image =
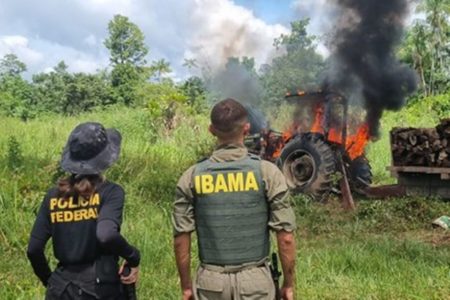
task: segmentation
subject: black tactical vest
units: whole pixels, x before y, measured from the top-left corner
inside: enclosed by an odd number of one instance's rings
[[[234,265],[259,261],[269,256],[269,232],[268,225],[269,211],[268,204],[265,194],[261,170],[260,158],[252,155],[241,160],[221,163],[206,160],[197,164],[194,173],[194,201],[195,217],[198,240],[200,260],[202,263],[218,265]]]

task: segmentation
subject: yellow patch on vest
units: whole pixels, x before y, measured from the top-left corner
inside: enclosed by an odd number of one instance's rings
[[[194,187],[197,194],[209,194],[213,193],[230,192],[237,192],[258,191],[259,189],[258,183],[255,175],[253,171],[245,172],[227,173],[220,173],[215,177],[209,174],[204,174],[195,176],[194,181]]]
[[[216,180],[215,189],[215,193],[222,192],[228,192],[228,188],[227,183],[223,174],[218,174]]]
[[[228,176],[228,183],[230,188],[230,192],[239,191],[240,191],[244,190],[244,186],[243,173],[241,172],[237,173],[229,173]]]
[[[205,193],[213,193],[214,191],[214,177],[211,175],[204,175],[202,176],[201,177],[201,188],[204,194]]]
[[[77,222],[86,220],[97,219],[98,217],[98,207],[100,204],[100,198],[98,192],[88,199],[81,197],[78,200],[78,202],[74,201],[73,196],[67,199],[59,198],[50,198],[50,219],[52,223],[56,223]]]

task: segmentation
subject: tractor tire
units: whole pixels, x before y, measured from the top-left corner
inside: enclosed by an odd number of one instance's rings
[[[348,171],[350,182],[351,189],[355,192],[364,195],[363,191],[371,185],[372,181],[372,173],[370,164],[366,157],[363,155],[356,158],[349,163],[348,167]]]
[[[325,201],[332,190],[334,185],[333,180],[333,176],[336,172],[336,163],[334,153],[330,146],[323,140],[323,136],[316,134],[306,134],[297,137],[290,141],[284,148],[279,158],[278,165],[286,177],[288,184],[294,192],[308,194],[318,201]]]

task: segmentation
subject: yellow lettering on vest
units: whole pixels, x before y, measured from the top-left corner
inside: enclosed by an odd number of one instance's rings
[[[255,172],[248,172],[247,174],[245,187],[245,191],[249,191],[253,189],[253,190],[258,191],[259,189],[254,173]]]
[[[74,221],[81,221],[82,219],[81,211],[79,210],[75,211],[74,212]]]
[[[100,205],[100,198],[98,193],[94,194],[91,198],[91,201],[90,202],[91,206],[98,205]]]
[[[84,197],[80,197],[79,200],[80,206],[83,207],[87,207],[89,204],[89,200],[85,199]]]
[[[201,178],[201,186],[202,193],[206,194],[215,192],[214,191],[214,185],[213,183],[214,179],[212,175],[202,175]]]
[[[225,179],[224,175],[219,173],[217,176],[215,186],[215,193],[222,192],[228,192],[228,188],[227,183],[225,180]]]
[[[58,211],[57,213],[56,211],[56,222],[59,223],[64,222],[64,215],[62,211]]]
[[[97,207],[87,207],[89,208],[85,208],[76,210],[67,210],[52,212],[50,214],[51,223],[77,222],[85,220],[97,219],[98,217],[98,211]]]
[[[229,192],[234,192],[243,191],[244,187],[244,184],[243,173],[241,172],[237,173],[229,173],[228,176],[228,182]]]
[[[88,211],[85,209],[81,210],[80,211],[81,217],[83,220],[87,220],[88,218]]]
[[[58,207],[59,209],[63,209],[67,208],[68,204],[68,201],[64,200],[66,199],[61,198],[59,199],[58,200]]]
[[[78,204],[74,203],[74,201],[73,197],[70,197],[68,201],[69,201],[68,208],[73,209],[78,207]]]
[[[201,192],[201,183],[200,176],[195,176],[195,190],[197,194],[201,194],[202,190]]]
[[[72,222],[74,217],[74,215],[72,211],[64,211],[64,222]]]
[[[96,212],[94,208],[89,208],[88,213],[87,219],[96,219],[97,217],[97,216]]]
[[[57,205],[58,199],[56,198],[51,198],[50,201],[50,210],[54,210]]]

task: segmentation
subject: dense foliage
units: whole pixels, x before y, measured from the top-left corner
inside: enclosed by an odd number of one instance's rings
[[[309,23],[308,19],[291,23],[291,33],[288,35],[283,35],[274,41],[274,46],[279,49],[281,48],[285,49],[285,54],[274,59],[272,65],[265,67],[263,71],[262,80],[264,84],[266,93],[264,99],[265,104],[280,104],[283,95],[288,91],[300,88],[304,89],[317,88],[320,84],[322,79],[321,74],[324,70],[325,65],[323,57],[317,53],[315,42],[317,38],[313,36],[309,36],[306,29]]]
[[[400,51],[400,55],[406,63],[414,67],[420,77],[421,93],[426,96],[450,92],[450,0],[426,0],[421,1],[417,9],[425,18],[415,20],[412,26],[409,30]]]
[[[110,65],[107,69],[101,70],[94,74],[78,73],[69,73],[67,64],[63,61],[59,63],[49,72],[38,73],[33,75],[31,81],[23,79],[23,74],[27,69],[25,64],[14,54],[7,54],[0,61],[0,115],[15,117],[28,120],[40,115],[51,113],[67,115],[73,115],[113,105],[126,106],[135,106],[148,109],[157,121],[168,115],[180,105],[190,106],[193,112],[201,112],[206,106],[205,88],[202,79],[195,77],[188,78],[185,82],[177,84],[164,75],[171,72],[170,63],[163,59],[159,60],[147,65],[146,57],[149,51],[144,42],[144,36],[141,30],[126,17],[117,15],[108,24],[109,36],[104,42],[105,46],[110,52]]]
[[[286,91],[301,87],[306,88],[319,86],[322,80],[321,75],[326,67],[326,60],[316,51],[318,38],[307,33],[308,19],[291,22],[291,32],[274,40],[274,47],[278,54],[270,64],[264,65],[257,69],[255,61],[252,57],[230,57],[223,70],[214,73],[203,68],[202,77],[191,77],[177,83],[165,75],[171,72],[170,62],[160,59],[148,64],[146,59],[150,51],[144,40],[144,35],[138,26],[133,23],[125,16],[117,15],[108,24],[109,35],[104,44],[110,53],[110,66],[93,74],[68,72],[68,66],[62,61],[49,72],[34,74],[31,80],[25,80],[23,76],[28,67],[13,54],[7,54],[0,61],[0,114],[27,120],[43,114],[53,113],[71,115],[113,105],[139,107],[147,109],[157,118],[173,114],[174,109],[181,106],[188,107],[193,112],[202,112],[209,102],[225,97],[235,97],[250,103],[267,107],[279,106]],[[420,92],[411,99],[420,99],[424,96],[449,93],[450,87],[450,54],[449,50],[450,38],[450,9],[449,0],[425,0],[418,6],[418,10],[424,17],[413,22],[408,30],[403,43],[399,49],[399,57],[417,71],[421,86]],[[194,59],[186,59],[184,65],[190,72],[200,67]]]

